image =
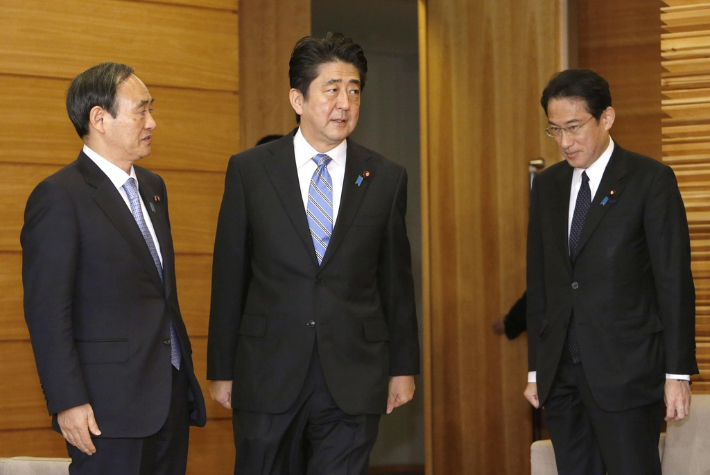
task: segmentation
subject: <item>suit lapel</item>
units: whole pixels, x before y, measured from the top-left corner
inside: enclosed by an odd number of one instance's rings
[[[87,183],[96,189],[93,195],[93,199],[123,236],[157,287],[163,289],[163,285],[145,240],[134,218],[125,202],[111,181],[98,167],[93,161],[82,152],[79,156],[78,161],[79,168]]]
[[[564,257],[564,261],[567,268],[570,273],[572,272],[571,262],[569,256],[568,233],[569,225],[569,205],[572,180],[574,168],[565,163],[556,174],[558,197],[553,202],[560,204],[555,211],[557,215],[554,219],[560,224],[555,228],[558,229],[556,238],[558,246]]]
[[[157,201],[155,197],[159,195],[159,191],[152,188],[150,183],[143,175],[142,169],[134,166],[139,184],[139,192],[144,203],[148,214],[145,218],[151,221],[161,252],[163,268],[163,285],[167,296],[169,297],[170,291],[175,286],[172,281],[174,273],[174,260],[170,258],[173,254],[172,249],[172,242],[167,220],[166,210],[162,196],[161,201]]]
[[[267,145],[267,150],[272,154],[264,159],[263,163],[270,180],[280,200],[285,211],[315,266],[318,266],[314,245],[311,237],[298,179],[293,142],[294,131],[280,139]]]
[[[615,148],[603,174],[601,182],[596,192],[591,206],[584,223],[577,248],[577,256],[600,222],[603,217],[611,206],[610,204],[602,205],[601,203],[609,194],[611,190],[615,191],[615,197],[617,200],[623,188],[623,182],[620,180],[625,176],[627,171],[624,150],[615,143]]]
[[[321,264],[321,268],[325,266],[336,251],[350,227],[369,188],[370,182],[376,178],[376,171],[371,169],[372,177],[364,180],[359,184],[355,183],[365,170],[370,155],[367,150],[348,139],[346,166],[342,193],[338,215],[326,253]]]

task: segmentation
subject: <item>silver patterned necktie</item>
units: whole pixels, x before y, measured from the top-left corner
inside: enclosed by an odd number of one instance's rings
[[[332,179],[326,167],[332,158],[324,154],[317,154],[311,159],[316,163],[317,167],[310,181],[307,208],[306,206],[307,215],[310,231],[314,245],[319,266],[321,264],[329,243],[333,228],[333,196]]]
[[[162,281],[163,279],[163,270],[154,241],[146,224],[142,211],[139,194],[137,188],[136,180],[131,176],[122,187],[128,196],[130,204],[131,212],[140,230],[147,245]],[[171,349],[171,363],[175,368],[180,369],[181,353],[179,340],[171,318],[170,323]]]

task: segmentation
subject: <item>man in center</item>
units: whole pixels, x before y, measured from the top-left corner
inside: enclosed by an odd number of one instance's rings
[[[290,100],[300,126],[279,140],[243,152],[230,158],[216,236],[208,351],[208,376],[212,398],[232,410],[236,451],[235,474],[324,474],[333,475],[366,474],[370,452],[376,440],[380,416],[411,400],[414,392],[414,375],[419,373],[419,351],[410,250],[405,224],[407,177],[405,168],[348,139],[358,122],[361,92],[366,82],[367,61],[361,48],[343,35],[330,33],[323,39],[305,37],[296,44],[289,64]]]

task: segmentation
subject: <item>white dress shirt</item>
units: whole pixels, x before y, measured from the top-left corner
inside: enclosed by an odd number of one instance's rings
[[[120,168],[99,155],[84,144],[83,151],[107,176],[116,188],[128,207],[129,211],[131,210],[130,202],[123,186],[130,177],[135,178],[137,190],[139,190],[139,184],[133,167],[131,165],[130,174],[128,174]],[[159,258],[162,266],[163,261],[159,243],[156,236],[149,214],[142,199],[139,199],[143,216],[154,243]]]
[[[312,159],[316,154],[320,153],[311,146],[302,134],[300,128],[293,138],[295,157],[299,183],[305,210],[307,208],[308,200],[308,195],[311,179],[317,167],[316,163]],[[346,162],[347,140],[343,140],[341,143],[326,153],[332,159],[326,167],[331,177],[333,189],[333,222],[336,223],[342,194]]]
[[[574,169],[570,194],[568,221],[568,239],[570,233],[578,194],[582,181],[582,173],[586,171],[589,181],[592,202],[599,186],[614,149],[614,142],[610,137],[608,147],[597,160],[595,160],[587,169],[577,168]],[[689,380],[689,375],[684,375],[666,374],[666,379]],[[528,373],[528,382],[536,382],[536,371],[532,371]]]

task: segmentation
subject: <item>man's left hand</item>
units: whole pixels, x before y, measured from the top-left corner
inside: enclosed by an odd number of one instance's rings
[[[689,414],[691,398],[691,394],[689,381],[680,381],[671,379],[667,379],[665,383],[665,402],[667,407],[667,411],[665,419],[667,421],[674,420],[679,421],[683,419]]]
[[[393,409],[403,405],[411,400],[413,397],[415,389],[414,376],[395,376],[390,378],[389,387],[389,395],[387,403],[387,414],[391,413]]]

